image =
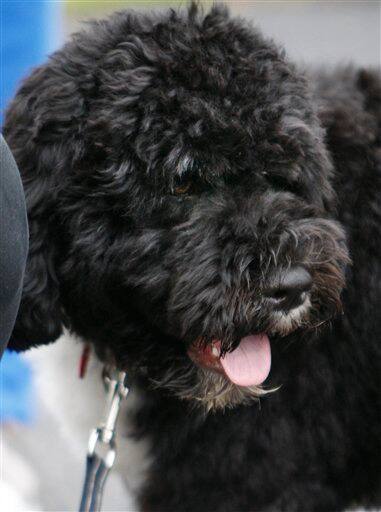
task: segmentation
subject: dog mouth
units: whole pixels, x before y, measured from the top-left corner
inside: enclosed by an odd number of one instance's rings
[[[217,339],[206,346],[198,342],[193,343],[188,350],[188,355],[196,365],[224,375],[230,382],[241,387],[258,386],[262,384],[268,376],[271,368],[271,349],[269,337],[264,333],[245,336],[240,342],[235,350],[221,354],[221,341]]]

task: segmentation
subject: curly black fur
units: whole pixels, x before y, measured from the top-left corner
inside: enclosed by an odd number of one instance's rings
[[[381,79],[375,72],[348,68],[331,73],[306,74],[290,64],[282,51],[243,21],[230,18],[225,8],[215,7],[205,15],[193,4],[187,13],[171,12],[155,16],[123,12],[89,25],[26,79],[7,111],[4,133],[20,167],[26,191],[31,238],[23,301],[10,345],[17,350],[56,340],[65,326],[95,345],[98,355],[134,372],[146,396],[137,420],[138,432],[153,440],[153,463],[140,499],[143,511],[339,511],[353,504],[376,504],[381,462],[380,453],[381,225]],[[187,348],[197,340],[205,344],[221,338],[223,351],[233,350],[244,335],[262,331],[272,335],[273,367],[266,386],[282,388],[252,406],[244,405],[245,393],[231,386],[222,404],[240,406],[206,415],[192,405],[209,382],[187,355]],[[295,265],[305,267],[314,279],[308,309],[286,325],[277,318],[264,291],[282,272]]]

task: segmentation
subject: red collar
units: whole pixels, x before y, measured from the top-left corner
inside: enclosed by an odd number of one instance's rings
[[[90,357],[91,353],[91,347],[89,343],[86,343],[83,348],[81,356],[79,361],[78,372],[79,378],[82,379],[85,377],[87,370]]]

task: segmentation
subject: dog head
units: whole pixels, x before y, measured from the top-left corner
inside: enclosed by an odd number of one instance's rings
[[[262,385],[270,370],[270,338],[314,331],[338,314],[347,256],[344,232],[334,217],[334,194],[330,184],[332,168],[306,79],[290,64],[282,51],[241,20],[231,19],[225,9],[213,8],[206,16],[193,5],[188,12],[140,18],[123,12],[77,36],[47,66],[61,72],[50,75],[51,105],[63,107],[66,99],[56,94],[62,82],[75,83],[76,107],[81,100],[78,116],[66,127],[63,114],[54,121],[67,145],[57,153],[58,141],[42,135],[43,123],[34,139],[40,147],[55,144],[54,185],[48,185],[44,201],[50,205],[51,216],[29,213],[37,225],[29,265],[30,279],[38,286],[37,272],[44,272],[47,281],[38,294],[27,290],[16,329],[17,338],[29,336],[23,318],[29,314],[29,326],[39,318],[39,330],[34,328],[33,339],[53,340],[62,323],[94,343],[100,357],[111,359],[119,366],[139,372],[145,369],[150,383],[211,408],[231,406],[266,392]],[[25,184],[34,206],[45,187],[37,173]],[[25,150],[8,127],[13,148],[21,163]],[[54,318],[52,329],[46,334],[46,317]],[[8,126],[18,101],[17,97],[8,114]],[[43,115],[42,107],[35,106],[35,113]],[[44,268],[35,263],[37,254]]]

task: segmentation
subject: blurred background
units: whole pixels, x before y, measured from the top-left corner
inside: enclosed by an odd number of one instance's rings
[[[19,511],[52,511],[77,510],[83,475],[86,444],[77,444],[66,435],[54,412],[51,401],[46,400],[48,382],[41,383],[39,377],[40,360],[45,350],[49,359],[49,349],[41,349],[37,357],[32,353],[24,357],[7,352],[1,363],[0,374],[0,414],[1,428],[0,467],[0,510],[8,512]],[[380,36],[381,2],[377,0],[346,1],[232,0],[225,2],[235,14],[252,20],[266,34],[285,46],[290,57],[305,65],[318,66],[352,62],[358,65],[380,67],[381,40]],[[154,10],[183,7],[187,2],[152,0],[128,1],[116,0],[48,1],[40,0],[0,0],[0,41],[1,45],[0,104],[0,117],[21,80],[32,68],[42,62],[75,31],[80,30],[82,22],[89,18],[98,18],[120,9]],[[117,476],[113,475],[107,487],[103,510],[133,510],[124,488]],[[207,8],[212,2],[206,0],[202,2]],[[76,378],[75,367],[70,378]],[[59,407],[59,398],[54,407]]]
[[[380,0],[322,0],[314,1],[292,0],[225,0],[233,13],[253,20],[265,33],[285,45],[290,56],[295,59],[310,64],[331,64],[353,61],[362,65],[378,66],[380,62]],[[2,109],[13,93],[18,80],[33,66],[40,62],[73,32],[79,30],[84,20],[91,18],[100,18],[114,11],[127,8],[141,10],[176,8],[186,5],[186,1],[144,0],[56,0],[49,1],[39,0],[1,0],[1,23],[2,83],[1,105]],[[206,7],[212,4],[212,0],[199,0]]]

